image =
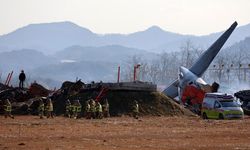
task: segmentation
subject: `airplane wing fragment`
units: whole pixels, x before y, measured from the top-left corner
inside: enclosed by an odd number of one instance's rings
[[[178,96],[178,87],[179,81],[177,80],[175,80],[172,84],[165,89],[162,93],[170,97],[174,98]]]

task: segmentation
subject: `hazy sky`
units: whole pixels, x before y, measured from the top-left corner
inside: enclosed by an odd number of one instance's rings
[[[227,28],[233,21],[237,20],[240,26],[250,23],[250,0],[0,0],[0,18],[1,22],[0,27],[0,35],[8,33],[18,28],[33,23],[37,23],[67,21],[71,21],[79,25],[87,28],[96,33],[129,33],[145,29],[153,25],[157,25],[165,30],[180,33],[201,35],[223,30]]]

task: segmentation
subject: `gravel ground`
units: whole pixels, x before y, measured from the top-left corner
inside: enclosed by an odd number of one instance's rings
[[[106,150],[119,149],[123,150],[128,149],[138,150],[177,149],[228,149],[245,150],[250,149],[250,118],[246,116],[244,120],[203,120],[197,117],[155,117],[151,116],[143,117],[138,120],[125,116],[108,118],[100,120],[91,120],[81,119],[75,120],[62,117],[57,117],[53,119],[40,119],[36,116],[16,116],[15,119],[5,119],[1,115],[0,126],[0,149],[55,149],[71,149]]]

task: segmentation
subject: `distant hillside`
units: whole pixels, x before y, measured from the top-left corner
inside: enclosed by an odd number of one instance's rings
[[[137,49],[142,49],[153,52],[172,51],[179,50],[182,45],[188,40],[192,41],[196,46],[203,48],[207,48],[217,38],[218,38],[221,32],[203,36],[183,35],[162,30],[162,29],[156,26],[153,26],[143,31],[137,32],[130,34],[125,35],[121,34],[110,34],[102,35],[94,33],[87,29],[79,26],[71,22],[59,22],[56,23],[32,24],[21,28],[15,31],[5,35],[0,36],[0,51],[8,51],[18,49],[35,49],[40,51],[46,54],[51,54],[71,46],[75,45],[79,45],[83,47],[97,47],[111,45],[120,45],[125,47],[129,47]],[[238,27],[227,42],[225,46],[226,47],[231,45],[242,40],[246,37],[250,36],[250,24],[244,26]],[[224,28],[226,29],[231,25],[229,25]]]
[[[103,81],[109,81],[116,80],[117,64],[113,63],[102,62],[98,62],[80,61],[82,62],[63,63],[51,65],[40,67],[31,71],[31,76],[39,78],[42,78],[55,79],[59,81],[64,81],[66,80],[75,81],[78,76],[78,79],[82,79],[83,82],[98,81],[102,80]]]
[[[6,52],[0,53],[0,71],[6,73],[4,72],[8,72],[12,70],[20,71],[21,69],[28,70],[36,68],[40,66],[56,63],[57,61],[52,57],[45,56],[44,54],[35,50],[25,49],[21,49],[23,50],[17,50],[9,52]]]
[[[174,41],[178,41],[183,39],[187,37],[193,37],[170,32],[162,30],[162,29],[156,26],[153,26],[143,31],[141,31],[126,35],[123,35],[111,34],[103,36],[104,39],[107,43],[112,44],[116,44],[128,47],[130,47],[147,50],[153,52],[158,49],[158,47],[164,44],[170,43]]]
[[[239,63],[235,61],[239,61],[249,64],[250,62],[249,63],[250,51],[250,37],[248,37],[243,40],[234,44],[231,46],[225,49],[223,49],[223,52],[227,54],[229,58],[230,57],[234,57],[233,60],[237,63]],[[239,59],[241,60],[238,60]]]
[[[239,42],[238,42],[231,46],[226,49],[230,51],[239,50],[244,50],[249,51],[250,49],[250,36],[248,37],[247,37],[243,40]]]
[[[81,27],[74,24],[70,22],[62,22],[58,23],[53,23],[37,24],[33,24],[26,26],[8,34],[4,35],[0,37],[0,47],[2,51],[6,49],[2,49],[7,47],[7,50],[20,49],[24,48],[35,49],[41,51],[45,53],[54,53],[54,52],[65,48],[74,45],[82,44],[91,45],[95,45],[96,43],[96,38],[98,38],[98,36],[87,29]]]
[[[154,53],[148,52],[144,50],[142,50],[115,45],[108,45],[110,46],[96,47],[87,47],[75,46],[69,47],[59,52],[54,55],[57,59],[64,60],[83,61],[89,61],[96,62],[94,61],[113,62],[122,62],[126,61],[130,58],[135,55],[139,56],[145,59],[152,59],[157,57],[158,56]]]

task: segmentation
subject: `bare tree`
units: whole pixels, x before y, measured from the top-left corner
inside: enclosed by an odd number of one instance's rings
[[[147,81],[148,77],[148,63],[146,62],[142,62],[141,61],[140,66],[138,73],[138,77],[140,77],[138,79],[142,81]]]
[[[192,52],[193,52],[195,48],[194,47],[191,41],[189,40],[188,40],[181,46],[180,50],[181,48],[181,62],[182,62],[181,64],[185,67],[190,68],[194,62],[195,58]]]
[[[226,61],[226,57],[223,55],[218,55],[217,59],[215,59],[216,67],[215,65],[216,68],[215,73],[220,83],[222,80],[222,78],[225,72],[224,70]]]
[[[247,54],[241,46],[239,49],[240,50],[236,50],[233,55],[234,57],[234,61],[232,61],[233,65],[234,63],[235,65],[238,69],[237,68],[236,75],[237,77],[239,82],[241,82],[242,78],[242,74],[241,69],[242,65],[244,62],[244,61],[248,60],[248,55],[245,54]]]
[[[150,81],[154,83],[157,83],[159,80],[159,75],[160,71],[159,66],[159,61],[155,60],[153,61],[152,62],[149,66],[149,73],[148,73]]]

